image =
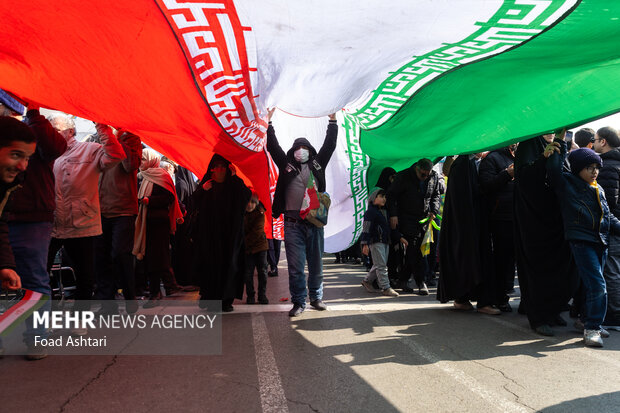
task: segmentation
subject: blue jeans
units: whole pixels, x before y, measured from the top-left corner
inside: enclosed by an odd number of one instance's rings
[[[605,280],[603,274],[603,270],[607,255],[607,247],[600,244],[578,241],[570,241],[570,245],[579,274],[584,286],[585,298],[583,302],[582,317],[586,330],[599,330],[606,314],[607,306],[607,293]]]
[[[289,287],[292,303],[305,307],[306,297],[306,277],[304,271],[306,260],[308,264],[308,273],[307,287],[311,301],[322,299],[323,282],[322,265],[322,255],[324,247],[324,233],[323,228],[320,228],[300,222],[294,222],[284,221],[285,247],[288,264],[289,280]]]
[[[16,271],[21,279],[23,288],[51,296],[50,276],[47,270],[48,251],[50,243],[53,224],[49,222],[10,222],[9,227],[9,238],[16,264]],[[27,318],[24,339],[27,344],[33,344],[35,335],[47,337],[46,329],[42,327],[33,328],[33,316]],[[51,302],[49,299],[39,311],[51,310]]]

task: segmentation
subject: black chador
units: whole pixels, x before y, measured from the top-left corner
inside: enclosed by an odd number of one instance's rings
[[[490,238],[484,204],[479,189],[477,168],[474,157],[469,155],[459,155],[452,165],[449,175],[439,242],[440,272],[437,299],[443,303],[453,300],[475,300],[479,308],[493,304],[492,287],[492,262]]]
[[[229,306],[235,298],[241,299],[243,294],[244,258],[245,251],[244,246],[243,220],[246,206],[251,196],[251,192],[239,177],[231,174],[228,161],[216,154],[212,158],[207,171],[193,195],[191,202],[193,211],[197,209],[198,213],[191,231],[194,244],[194,251],[195,269],[200,285],[201,300],[223,300],[223,307]],[[203,184],[212,178],[212,165],[217,162],[224,162],[227,166],[226,178],[221,184],[211,179],[212,187],[206,192],[203,188]]]
[[[523,142],[518,146],[515,158],[514,212],[516,257],[522,304],[525,308],[531,327],[535,329],[543,325],[554,325],[559,314],[563,310],[576,288],[578,280],[578,276],[568,243],[564,238],[563,224],[558,200],[547,182],[546,171],[546,158],[542,155],[546,144],[544,137],[540,136]]]

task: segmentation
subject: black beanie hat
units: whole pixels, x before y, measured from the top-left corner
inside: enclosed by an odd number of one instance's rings
[[[573,151],[569,153],[568,159],[570,164],[571,172],[576,175],[580,173],[583,169],[592,164],[598,164],[601,168],[603,163],[601,158],[594,150],[587,148],[581,148]]]

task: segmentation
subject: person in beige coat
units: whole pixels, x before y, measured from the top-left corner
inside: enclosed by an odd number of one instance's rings
[[[101,144],[92,142],[78,142],[75,138],[76,133],[73,121],[67,116],[57,116],[50,119],[52,126],[64,136],[68,144],[66,152],[56,160],[54,166],[56,201],[54,224],[48,258],[48,267],[50,268],[59,249],[63,247],[70,260],[76,276],[76,300],[91,300],[94,284],[94,238],[102,234],[102,230],[98,184],[100,173],[116,165],[126,157],[125,152],[109,126],[96,124],[97,132],[101,140]]]

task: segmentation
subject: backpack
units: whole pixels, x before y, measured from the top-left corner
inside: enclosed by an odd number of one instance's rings
[[[317,196],[319,201],[320,206],[315,209],[311,209],[305,219],[316,227],[321,228],[327,225],[329,208],[331,204],[331,200],[329,194],[325,192],[317,192]]]

